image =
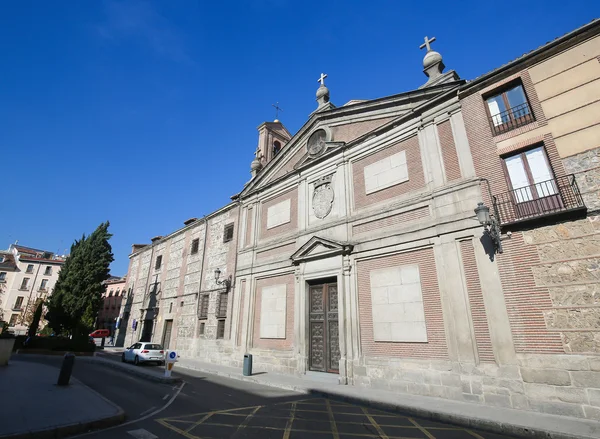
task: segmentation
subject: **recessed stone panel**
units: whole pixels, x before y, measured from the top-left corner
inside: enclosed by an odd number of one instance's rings
[[[286,223],[290,223],[291,207],[291,199],[287,199],[283,201],[272,206],[268,208],[267,213],[267,229],[270,229]]]
[[[364,170],[365,187],[366,195],[382,189],[393,186],[408,180],[408,168],[405,150],[385,158],[365,167]]]
[[[370,271],[371,297],[373,324],[373,335],[375,341],[409,342],[427,342],[427,336],[419,269],[418,265],[405,265]]]
[[[279,285],[263,287],[261,294],[260,336],[260,338],[279,339],[286,339],[286,284]]]

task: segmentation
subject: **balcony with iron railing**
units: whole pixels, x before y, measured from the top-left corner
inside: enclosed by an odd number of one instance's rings
[[[529,104],[526,102],[491,116],[489,118],[493,134],[495,136],[505,133],[514,129],[528,124],[534,121],[534,118],[530,108]]]
[[[504,226],[555,215],[584,211],[586,207],[580,193],[574,175],[570,174],[546,181],[523,187],[493,196],[494,208],[499,218],[500,225]]]

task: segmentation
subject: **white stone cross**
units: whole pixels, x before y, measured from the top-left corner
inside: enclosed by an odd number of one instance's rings
[[[427,52],[431,51],[430,43],[436,41],[436,38],[434,37],[430,39],[426,36],[424,39],[424,44],[420,45],[420,49],[427,48]]]
[[[321,83],[321,86],[324,86],[324,82],[325,78],[327,78],[328,75],[323,73],[321,73],[320,77],[317,81]]]

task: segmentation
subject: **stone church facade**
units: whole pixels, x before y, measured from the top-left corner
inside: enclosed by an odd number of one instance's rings
[[[452,70],[445,72],[442,58],[425,38],[424,72],[429,80],[420,88],[388,97],[334,106],[321,74],[316,109],[294,136],[278,121],[260,124],[257,154],[251,165],[252,179],[228,205],[204,218],[187,220],[182,229],[133,248],[127,279],[129,293],[122,307],[118,340],[126,346],[141,338],[165,344],[183,356],[240,367],[244,353],[253,353],[255,369],[297,375],[323,373],[345,384],[600,420],[600,170],[600,23],[595,21],[470,82],[464,81]]]

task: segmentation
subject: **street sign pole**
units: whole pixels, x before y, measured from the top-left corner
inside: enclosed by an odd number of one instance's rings
[[[173,368],[174,364],[177,360],[177,355],[176,351],[168,351],[166,352],[165,361],[165,377],[171,377],[171,372]]]

